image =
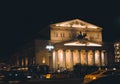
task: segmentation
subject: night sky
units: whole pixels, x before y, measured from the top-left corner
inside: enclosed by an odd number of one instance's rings
[[[79,19],[83,20],[92,24],[99,26],[103,28],[103,41],[106,42],[112,42],[120,39],[120,7],[119,2],[114,2],[111,0],[99,0],[93,1],[95,0],[42,0],[38,1],[40,2],[32,1],[27,1],[21,2],[15,1],[1,2],[0,18],[1,22],[0,29],[0,60],[7,57],[10,57],[12,53],[24,44],[29,40],[34,37],[37,36],[38,32],[43,28],[50,24],[58,22],[65,21],[78,18]]]

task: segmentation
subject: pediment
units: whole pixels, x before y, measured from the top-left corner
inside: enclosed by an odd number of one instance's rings
[[[97,26],[84,21],[79,19],[73,19],[75,20],[71,20],[57,23],[51,25],[53,25],[59,27],[69,27],[82,28],[92,28],[96,29],[101,27],[99,27]],[[101,28],[101,29],[102,29],[103,28]]]

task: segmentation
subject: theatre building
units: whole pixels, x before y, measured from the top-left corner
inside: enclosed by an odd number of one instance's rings
[[[72,70],[74,65],[78,63],[82,64],[80,65],[95,66],[107,66],[113,63],[114,62],[114,58],[112,52],[112,50],[109,45],[103,42],[102,37],[102,32],[104,29],[100,27],[87,22],[83,21],[79,19],[76,19],[67,21],[61,22],[59,22],[54,24],[50,24],[47,28],[43,28],[43,30],[39,33],[43,36],[48,38],[44,40],[44,39],[37,38],[32,41],[33,42],[27,43],[31,45],[27,46],[24,46],[20,51],[16,53],[14,57],[18,57],[16,59],[16,63],[17,65],[26,66],[32,64],[37,64],[41,65],[45,64],[50,65],[51,68],[54,69],[63,68],[67,69]]]

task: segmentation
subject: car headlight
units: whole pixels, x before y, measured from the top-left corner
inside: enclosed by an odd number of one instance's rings
[[[33,77],[31,76],[27,76],[28,79],[29,77],[29,79]]]
[[[95,76],[91,79],[95,80],[97,78]]]
[[[47,74],[46,77],[48,79],[52,78],[51,77],[51,74]]]
[[[15,74],[15,76],[18,76],[18,74]]]

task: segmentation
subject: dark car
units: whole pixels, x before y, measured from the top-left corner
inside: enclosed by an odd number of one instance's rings
[[[64,79],[69,78],[69,77],[68,73],[60,72],[54,72],[52,73],[48,73],[44,75],[45,79]]]
[[[4,80],[5,82],[14,81],[21,81],[19,82],[24,81],[27,79],[24,73],[25,72],[14,70],[16,71],[7,71],[3,74],[5,75]]]

